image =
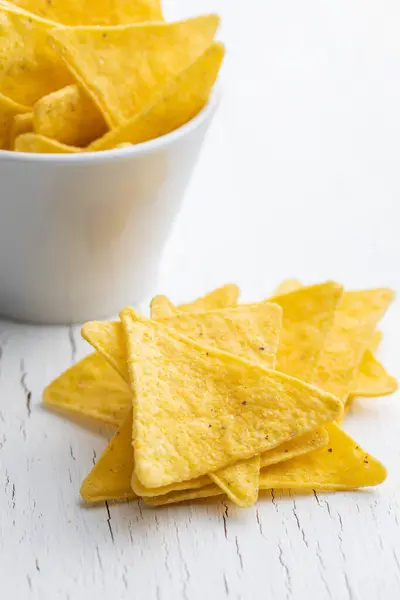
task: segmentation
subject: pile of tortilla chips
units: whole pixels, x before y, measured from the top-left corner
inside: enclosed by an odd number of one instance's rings
[[[175,130],[195,117],[207,103],[224,56],[224,46],[214,40],[219,23],[218,17],[212,14],[170,23],[164,21],[159,0],[0,0],[0,149],[34,153],[80,153],[119,148],[153,139]]]
[[[331,281],[306,287],[295,281],[285,281],[271,298],[255,304],[238,304],[239,290],[236,285],[226,285],[192,302],[176,307],[166,296],[156,296],[151,303],[151,319],[144,318],[129,307],[121,311],[119,322],[88,322],[82,329],[83,336],[97,351],[64,373],[44,390],[44,401],[49,406],[113,424],[119,429],[81,486],[82,497],[88,502],[140,498],[149,506],[160,506],[187,500],[225,495],[239,507],[248,507],[257,501],[259,490],[290,488],[294,490],[344,490],[377,485],[386,479],[386,469],[340,429],[340,422],[355,396],[378,396],[395,392],[397,384],[373,355],[382,336],[375,328],[394,296],[390,290],[344,291],[341,285]]]

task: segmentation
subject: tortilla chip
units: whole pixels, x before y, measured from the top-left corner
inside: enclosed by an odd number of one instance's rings
[[[134,491],[138,495],[144,498],[163,496],[171,492],[199,489],[211,484],[211,479],[206,475],[201,476],[190,480],[176,483],[156,488],[148,488],[142,485],[140,481],[136,476],[134,470],[130,479],[127,483]]]
[[[135,473],[145,487],[157,487],[191,479],[214,471],[272,448],[298,435],[314,429],[322,423],[336,419],[342,414],[340,403],[336,398],[300,381],[207,346],[202,346],[152,321],[139,320],[130,309],[120,313],[126,335],[129,373],[134,396],[133,434],[135,455]]]
[[[371,351],[368,348],[364,353],[358,368],[352,394],[354,396],[360,396],[369,397],[389,395],[395,392],[398,386],[396,379],[388,374],[381,363],[375,359]]]
[[[383,366],[371,353],[375,352],[382,338],[382,333],[378,331],[374,331],[360,362],[357,370],[356,379],[353,385],[351,396],[381,396],[393,393],[397,388],[397,381],[387,373]],[[281,293],[288,293],[296,289],[300,289],[303,285],[297,280],[286,280],[276,289]]]
[[[282,312],[278,305],[270,303],[265,304],[241,305],[236,307],[209,311],[202,313],[179,313],[174,316],[158,320],[159,324],[172,329],[176,332],[198,342],[232,354],[268,368],[274,368],[281,328]]]
[[[320,358],[313,381],[315,385],[333,394],[345,403],[350,393],[354,388],[358,369],[364,352],[372,336],[377,323],[387,309],[393,297],[393,291],[385,289],[345,292],[337,311],[333,327],[329,334],[323,351]]]
[[[132,146],[132,144],[131,143],[127,143],[123,142],[125,143],[121,143],[114,147],[119,149],[126,148]]]
[[[371,352],[376,352],[380,343],[381,343],[383,336],[382,332],[380,331],[374,331],[374,332],[368,346]]]
[[[137,497],[131,488],[127,488],[126,483],[130,481],[130,477],[133,469],[133,456],[131,419],[127,418],[121,427],[108,445],[105,451],[97,462],[92,470],[82,483],[80,491],[82,497],[86,502],[90,503],[113,499],[114,500],[131,499]]]
[[[262,468],[275,464],[284,462],[298,456],[314,451],[327,445],[329,440],[329,437],[325,427],[320,427],[314,431],[297,437],[267,452],[262,453],[260,457],[261,461],[260,466]]]
[[[19,14],[43,24],[46,26],[55,27],[60,26],[57,22],[53,20],[47,19],[22,8],[15,5],[12,0],[8,1],[9,0],[0,0],[0,9],[1,9],[7,12],[15,13]]]
[[[225,309],[194,315],[187,313],[178,314],[172,317],[161,319],[159,323],[202,340],[208,344],[236,352],[241,356],[250,358],[255,362],[273,367],[278,343],[281,318],[281,311],[278,306],[265,303],[251,306],[241,306],[231,309]],[[211,482],[208,477],[202,477],[183,482],[157,488],[147,489],[138,479],[132,476],[132,486],[137,495],[162,495],[174,490],[194,488],[199,488]],[[119,324],[104,323],[105,336],[101,341],[101,323],[90,324],[88,340],[95,344],[103,353],[108,345],[115,349],[122,341],[109,341],[110,331],[114,331]],[[243,505],[240,485],[249,481],[245,465],[237,465],[237,485],[232,485],[230,492],[232,498],[236,500],[235,494],[238,494],[238,504]],[[122,364],[126,360],[123,356],[123,350],[119,349],[113,354],[112,361],[117,356],[117,360]],[[247,487],[243,492],[244,497],[250,493]],[[230,474],[230,483],[236,478]],[[223,481],[223,472],[218,479]],[[242,471],[242,478],[238,477]],[[253,494],[257,492],[258,487]]]
[[[85,358],[62,374],[48,386],[44,389],[43,396],[44,403],[48,406],[97,419],[115,425],[119,425],[123,422],[132,406],[132,394],[127,382],[117,373],[99,353],[95,353]]]
[[[102,136],[107,132],[108,128],[99,110],[88,95],[76,85],[69,85],[47,95],[36,102],[33,111],[33,123],[35,133],[39,134],[70,146],[84,147],[94,140]]]
[[[208,15],[173,23],[150,23],[117,27],[100,27],[64,28],[54,29],[51,33],[54,44],[78,82],[99,108],[110,128],[120,125],[144,111],[154,103],[159,95],[159,91],[170,83],[198,57],[210,45],[220,21],[216,15]],[[132,61],[132,56],[138,59]]]
[[[5,4],[30,12],[40,17],[66,25],[113,25],[158,20],[163,18],[159,0],[98,0],[94,2],[90,0],[9,0]]]
[[[343,286],[333,282],[328,282],[298,289],[285,295],[272,297],[270,301],[276,303],[283,308],[283,322],[277,357],[277,370],[292,376],[300,378],[305,381],[310,381],[315,369],[317,360],[321,352],[327,334],[332,325],[336,309],[343,293]]]
[[[72,80],[72,76],[61,60],[54,52],[48,42],[50,27],[36,20],[18,13],[9,13],[0,8],[0,93],[16,102],[26,106],[31,106],[41,97],[59,88],[69,84]]]
[[[234,284],[227,284],[212,291],[192,302],[187,304],[182,304],[177,307],[179,311],[195,313],[200,313],[221,308],[227,308],[236,306],[237,304],[240,293],[238,286]]]
[[[94,151],[110,149],[122,142],[129,142],[133,144],[137,144],[157,138],[173,131],[184,125],[197,115],[204,107],[208,100],[212,88],[215,82],[224,54],[224,46],[220,43],[213,43],[196,61],[185,70],[162,92],[162,96],[158,98],[152,106],[117,128],[111,130],[101,138],[96,140],[89,146],[88,151]]]
[[[201,499],[223,495],[222,489],[215,485],[209,485],[209,486],[196,490],[189,490],[172,492],[163,496],[151,497],[144,497],[143,500],[146,505],[154,507],[172,504],[175,503],[192,500]]]
[[[384,481],[387,473],[385,467],[377,460],[364,451],[347,435],[337,425],[333,424],[325,425],[329,435],[329,442],[328,446],[293,459],[289,461],[265,468],[260,470],[260,489],[319,490],[323,491],[346,490],[378,485]],[[195,497],[189,492],[174,492],[155,498],[146,498],[145,503],[153,506],[158,506],[185,501],[197,497],[205,498],[219,495],[219,486],[208,486],[196,491]]]
[[[285,296],[271,299],[283,307],[283,321],[277,357],[277,370],[306,381],[310,381],[327,334],[332,325],[337,305],[342,294],[342,287],[337,284],[329,282],[325,284],[313,286],[289,293]],[[228,495],[240,507],[248,506],[256,501],[258,493],[256,470],[257,461],[252,459],[248,461],[244,461],[210,476]],[[278,451],[279,460],[285,460],[285,455]],[[266,367],[274,368],[275,359]],[[243,483],[247,484],[246,490],[241,487]],[[309,449],[306,441],[305,452]],[[250,490],[250,483],[255,487]],[[302,439],[300,445],[300,452],[302,448]]]
[[[14,119],[18,116],[29,113],[29,107],[16,103],[0,93],[0,149],[11,149],[10,140],[12,135],[12,131],[14,123]]]
[[[282,282],[275,290],[273,295],[276,296],[287,294],[297,290],[303,287],[303,286],[299,280],[293,279],[287,279]]]
[[[125,381],[129,382],[129,375],[127,365],[127,357],[125,347],[125,342],[124,333],[120,322],[96,321],[86,323],[81,330],[82,337],[98,351],[121,376]]]
[[[150,304],[151,316],[152,319],[156,319],[175,315],[178,311],[171,301],[164,295],[157,295],[152,299]]]
[[[345,490],[377,485],[383,482],[387,475],[385,467],[377,460],[363,450],[346,434],[336,424],[332,423],[326,426],[329,436],[329,442],[327,447],[293,459],[283,464],[279,464],[260,470],[260,489],[286,489]]]
[[[75,147],[66,145],[46,137],[32,133],[20,134],[15,140],[14,145],[14,151],[29,153],[62,154],[72,154],[79,153],[82,149]]]
[[[28,113],[19,114],[14,117],[13,122],[11,126],[10,135],[9,148],[13,150],[14,146],[16,137],[24,133],[33,132],[33,112],[26,112]]]
[[[276,305],[267,303],[252,305],[243,305],[230,309],[223,309],[196,314],[188,313],[181,313],[158,320],[161,326],[182,333],[195,340],[200,340],[206,344],[237,355],[257,363],[270,365],[270,358],[275,355],[279,338],[281,319],[281,309]],[[82,335],[95,349],[99,351],[122,376],[125,380],[129,380],[125,347],[125,342],[122,324],[118,322],[94,322],[85,323],[82,329]]]

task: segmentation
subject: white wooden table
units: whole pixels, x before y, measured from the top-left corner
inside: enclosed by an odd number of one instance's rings
[[[399,175],[400,103],[400,6],[393,0],[282,1],[182,0],[167,3],[168,16],[177,17],[215,9],[224,17],[221,35],[229,49],[224,76],[224,99],[187,194],[186,202],[165,253],[157,290],[177,301],[190,299],[228,280],[241,284],[245,299],[265,297],[280,280],[293,275],[309,283],[332,277],[352,288],[385,285],[400,290],[400,179]],[[389,469],[388,481],[375,491],[322,495],[266,494],[253,509],[240,510],[222,500],[152,511],[137,503],[110,504],[88,509],[79,502],[79,484],[103,449],[112,430],[91,428],[47,411],[40,406],[42,389],[50,380],[90,350],[79,337],[79,328],[46,328],[0,322],[0,597],[6,599],[64,600],[97,599],[167,600],[242,599],[394,600],[400,597],[400,396],[358,402],[345,427],[367,449],[381,459]],[[379,356],[393,374],[399,376],[400,305],[394,306],[382,325],[385,336]]]

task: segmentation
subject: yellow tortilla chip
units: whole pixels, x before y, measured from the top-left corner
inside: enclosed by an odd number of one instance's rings
[[[343,293],[342,285],[332,282],[328,282],[298,289],[285,295],[272,297],[270,301],[279,304],[283,310],[283,322],[277,357],[276,369],[282,372],[297,377],[310,382],[316,366],[316,361],[322,349],[326,335],[332,325],[336,308]]]
[[[150,304],[151,316],[152,319],[156,319],[175,315],[178,311],[171,301],[164,295],[156,295],[152,300]]]
[[[299,289],[303,286],[299,280],[293,279],[287,279],[289,280],[284,280],[275,290],[273,295],[276,296],[283,295],[289,293],[290,293]]]
[[[33,112],[27,112],[29,113],[18,114],[14,117],[13,122],[11,126],[10,135],[9,148],[13,150],[16,137],[24,133],[33,132]]]
[[[129,481],[133,468],[133,457],[131,419],[127,418],[122,426],[111,440],[105,451],[89,474],[82,483],[80,491],[82,497],[86,502],[90,503],[113,499],[114,500],[131,499],[137,497],[132,489],[126,487],[126,481]],[[130,450],[126,451],[129,445]]]
[[[46,137],[32,133],[20,134],[15,140],[14,145],[14,151],[29,153],[62,154],[72,154],[79,153],[82,149],[75,147],[66,145]]]
[[[381,363],[375,359],[371,351],[368,348],[364,353],[360,362],[356,376],[352,393],[353,396],[363,396],[365,397],[382,396],[394,393],[398,388],[396,379],[388,374]]]
[[[10,149],[10,140],[15,117],[22,115],[25,113],[29,113],[29,107],[24,106],[13,101],[0,93],[0,149]]]
[[[298,456],[314,451],[327,445],[329,440],[328,434],[325,428],[320,427],[314,431],[295,438],[267,452],[262,453],[260,457],[261,461],[260,466],[262,468],[275,464],[284,462]]]
[[[178,76],[163,92],[153,105],[119,127],[111,130],[101,138],[96,140],[88,147],[89,151],[112,149],[117,143],[126,142],[137,144],[157,138],[173,131],[190,121],[203,109],[208,100],[212,88],[215,82],[224,54],[224,46],[220,43],[213,43],[198,59]]]
[[[4,1],[0,4],[5,4],[16,9],[24,10],[46,19],[66,25],[113,25],[158,20],[163,18],[159,0],[99,0],[95,2],[91,0],[12,0]]]
[[[342,294],[342,286],[329,281],[328,283],[309,287],[294,291],[284,296],[279,296],[272,299],[283,307],[283,321],[277,357],[277,370],[306,381],[310,381],[327,334],[332,325],[337,305]],[[256,500],[258,495],[257,460],[253,458],[249,461],[243,461],[216,473],[209,475],[228,495],[236,504],[242,507],[252,505]],[[272,363],[264,365],[273,369],[275,362],[275,356]],[[281,460],[286,459],[280,451]],[[299,443],[301,449],[302,439]],[[247,487],[243,488],[243,482]],[[305,450],[309,449],[306,444]]]
[[[381,396],[393,393],[397,388],[397,381],[387,373],[383,366],[371,353],[375,352],[382,338],[382,333],[376,330],[372,335],[367,347],[362,356],[352,388],[351,396]],[[300,289],[303,285],[297,280],[286,280],[276,290],[281,294]]]
[[[199,315],[181,313],[172,318],[160,319],[160,323],[193,338],[261,364],[272,367],[276,350],[276,340],[278,336],[278,322],[272,323],[269,309],[263,313],[262,304],[250,306],[243,305],[234,309],[210,312]],[[257,495],[255,460],[251,460],[248,467],[245,461],[210,476],[227,492],[229,497],[240,506],[248,505]],[[278,449],[269,457],[270,451],[262,455],[262,460],[270,464],[279,460],[286,460],[293,456],[313,449],[308,436],[302,436],[291,441],[287,448]],[[102,334],[103,323],[92,323],[85,326],[83,332],[85,338],[99,350],[98,341]],[[102,351],[108,347],[123,347],[120,335],[120,342],[106,340],[111,330],[109,324],[105,324],[105,333],[101,346]],[[126,358],[119,349],[116,353],[119,357],[119,370],[123,368]],[[207,302],[218,297],[221,291],[207,298]],[[143,494],[143,488],[139,492],[139,485],[134,483],[134,489],[139,494]],[[337,289],[332,287],[333,298],[337,296]],[[250,476],[253,483],[252,491],[249,486]],[[156,494],[164,494],[166,490],[160,489]],[[298,340],[298,348],[302,348],[302,340]],[[272,336],[270,340],[265,336],[267,331]],[[240,488],[242,483],[248,484],[245,489]],[[223,288],[224,296],[229,288]],[[196,307],[205,306],[197,303]],[[119,324],[113,326],[118,329]],[[325,335],[321,329],[321,336]],[[322,307],[326,306],[323,300]],[[295,297],[293,304],[297,303]],[[314,338],[315,349],[317,345]],[[148,491],[148,496],[153,492]],[[302,295],[299,301],[303,301]]]
[[[393,297],[393,291],[384,289],[346,292],[337,310],[334,324],[328,336],[313,379],[315,385],[333,394],[345,403],[355,384],[358,369],[364,352],[371,338],[377,323],[387,309]]]
[[[383,336],[382,332],[376,330],[373,334],[368,346],[371,352],[376,352],[381,341]]]
[[[209,473],[272,448],[298,435],[314,429],[323,422],[334,420],[342,414],[340,403],[336,398],[300,381],[207,346],[202,346],[152,321],[138,320],[130,309],[121,313],[126,337],[129,373],[134,396],[133,433],[135,457],[135,472],[142,484],[148,487],[156,487],[190,479]]]
[[[184,334],[193,339],[197,339],[208,345],[230,352],[259,364],[270,364],[270,359],[276,352],[279,337],[281,318],[281,310],[279,306],[267,303],[252,305],[243,305],[230,309],[224,309],[195,314],[191,313],[181,313],[158,320],[161,326]],[[122,324],[118,322],[94,322],[85,323],[82,329],[82,335],[95,349],[101,353],[126,381],[129,380],[125,342]]]
[[[125,381],[129,382],[129,375],[127,365],[127,357],[125,347],[125,342],[124,333],[120,322],[99,321],[87,322],[81,329],[82,337],[92,345],[109,363],[122,377]]]
[[[48,42],[50,27],[39,21],[18,13],[9,13],[0,7],[0,93],[17,102],[26,106],[32,106],[38,99],[56,89],[63,87],[72,82],[72,76],[61,60],[53,50]]]
[[[95,353],[85,358],[65,372],[44,389],[43,396],[44,403],[51,407],[83,415],[115,425],[119,425],[123,422],[132,406],[132,395],[128,384],[108,363],[99,353]]]
[[[74,84],[55,91],[43,97],[34,104],[33,115],[33,124],[35,133],[71,146],[84,147],[94,140],[102,136],[107,132],[108,128],[98,108],[87,94]]]
[[[323,491],[346,490],[378,485],[386,479],[387,471],[381,463],[366,452],[333,422],[325,426],[329,436],[329,442],[326,447],[295,458],[289,461],[264,468],[260,472],[260,489],[319,490]],[[164,497],[146,499],[146,503],[154,506],[186,500],[185,492],[173,492]],[[207,486],[201,490],[197,490],[197,497],[205,497],[218,495],[218,486]]]
[[[208,344],[236,352],[242,356],[251,358],[255,362],[269,366],[273,366],[278,343],[281,318],[281,311],[278,306],[265,303],[251,306],[240,306],[236,308],[218,310],[196,315],[188,313],[182,313],[168,318],[160,319],[160,324],[194,336]],[[147,489],[138,479],[132,476],[132,486],[137,495],[161,495],[173,490],[193,488],[199,488],[211,482],[208,477],[201,477],[187,481],[157,488]],[[104,351],[108,346],[114,349],[121,344],[121,339],[116,338],[110,342],[110,331],[116,331],[116,326],[121,325],[105,323],[103,338],[101,340],[101,323],[89,324],[90,332],[87,339],[93,343],[92,335],[96,340],[96,347]],[[238,494],[238,505],[244,505],[240,494],[246,495],[250,493],[247,486],[242,492],[239,484],[246,484],[250,475],[246,473],[245,466],[238,465],[236,478],[237,482],[236,487],[233,483],[229,490],[231,496],[235,501]],[[115,356],[120,364],[125,363],[126,359],[123,355],[123,349],[118,348],[111,359],[115,361]],[[235,478],[230,474],[230,483]],[[131,484],[127,481],[126,488]]]
[[[209,486],[196,490],[174,491],[162,496],[152,497],[144,497],[143,500],[146,505],[154,507],[162,506],[180,502],[224,495],[222,491],[217,485],[209,485]]]
[[[156,296],[151,303],[151,318],[155,319],[174,315],[178,312],[202,313],[212,310],[228,308],[236,306],[240,293],[238,286],[234,284],[226,284],[189,303],[182,304],[177,307],[165,296]]]
[[[199,56],[210,44],[220,22],[215,14],[173,23],[150,23],[117,27],[100,27],[64,28],[54,29],[51,33],[54,44],[78,82],[85,90],[99,108],[110,128],[121,125],[153,104],[158,97],[159,91],[171,82]]]
[[[258,491],[258,474],[254,469],[259,457],[258,472],[263,467],[289,460],[294,457],[310,452],[327,445],[329,438],[328,434],[324,428],[319,428],[312,432],[298,437],[260,455],[257,460],[241,461],[232,466],[224,469],[224,478],[220,477],[218,484],[238,506],[249,506],[257,499]],[[142,485],[133,472],[132,479],[132,488],[138,495],[151,497],[164,495],[172,491],[195,489],[211,485],[213,480],[217,483],[217,480],[208,476],[201,476],[195,479],[157,488],[148,488]],[[249,463],[248,476],[245,469],[238,466]],[[125,485],[129,487],[128,480]]]
[[[179,311],[194,313],[200,313],[221,308],[227,308],[236,306],[240,293],[238,286],[234,284],[227,284],[212,291],[192,302],[187,304],[183,304],[178,306]]]
[[[329,436],[329,442],[327,447],[293,459],[283,464],[279,464],[260,470],[260,489],[288,489],[345,490],[378,485],[385,480],[387,473],[385,467],[377,460],[364,451],[346,434],[335,424],[332,423],[326,426]]]

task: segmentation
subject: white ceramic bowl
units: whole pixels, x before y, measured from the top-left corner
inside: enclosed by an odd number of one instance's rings
[[[44,323],[75,323],[116,314],[125,305],[143,301],[151,290],[163,249],[208,128],[219,98],[214,94],[207,106],[190,122],[172,133],[148,142],[123,149],[75,155],[54,155],[24,154],[0,151],[0,314],[5,317]]]

